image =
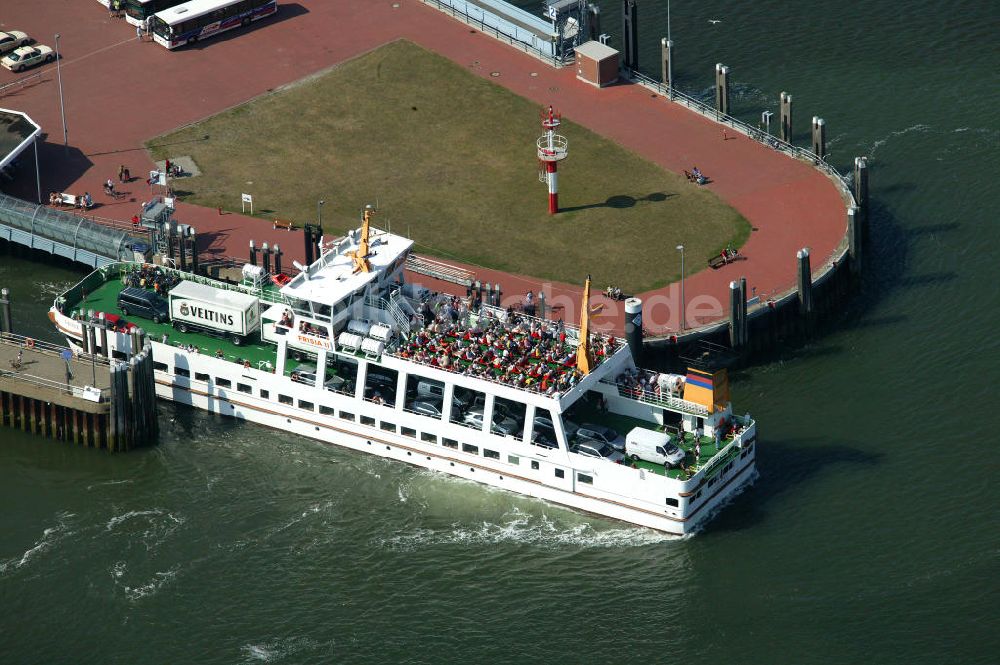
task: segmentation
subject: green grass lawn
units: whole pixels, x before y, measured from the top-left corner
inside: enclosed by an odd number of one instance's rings
[[[316,221],[317,200],[324,199],[323,218],[328,234],[356,226],[364,203],[378,204],[377,225],[412,237],[419,252],[546,279],[578,283],[591,272],[597,289],[612,283],[632,293],[669,283],[679,277],[678,243],[685,244],[689,273],[703,269],[706,260],[730,243],[737,247],[749,237],[749,223],[707,189],[697,187],[565,118],[561,131],[569,140],[569,157],[559,167],[561,214],[548,216],[546,186],[539,181],[535,141],[542,133],[537,105],[409,42],[399,40],[321,74],[150,141],[147,146],[155,159],[192,155],[204,175],[179,183],[181,198],[190,203],[239,211],[241,191],[253,194],[258,216],[288,218],[299,224]]]

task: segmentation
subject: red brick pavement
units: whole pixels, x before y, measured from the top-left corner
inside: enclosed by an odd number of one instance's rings
[[[46,67],[41,81],[0,98],[0,106],[26,112],[49,133],[41,152],[44,193],[51,189],[77,192],[90,191],[102,205],[97,214],[126,220],[150,192],[139,180],[125,187],[128,195],[121,203],[103,199],[100,185],[124,163],[138,176],[153,166],[142,147],[143,141],[329,67],[398,38],[408,38],[541,105],[553,103],[568,117],[676,173],[695,164],[714,181],[708,186],[749,220],[756,230],[741,251],[748,259],[714,271],[706,269],[685,278],[688,326],[721,317],[728,308],[728,283],[743,274],[761,296],[780,292],[795,283],[794,251],[809,245],[816,267],[833,253],[845,230],[845,208],[837,190],[823,174],[732,132],[723,142],[719,126],[638,86],[624,85],[598,90],[575,80],[572,68],[557,70],[413,0],[305,0],[280,5],[278,15],[244,31],[239,30],[176,52],[136,40],[133,27],[114,19],[94,0],[65,1],[8,3],[1,27],[23,29],[50,45],[49,32],[61,32],[62,69],[69,134],[69,152],[63,150],[55,66]],[[202,253],[245,257],[249,240],[279,242],[288,254],[286,260],[303,258],[302,234],[273,229],[267,221],[180,204],[177,218],[198,228]],[[569,320],[578,319],[580,285],[542,284],[531,278],[470,266],[480,280],[500,283],[515,303],[525,291],[543,288]],[[678,329],[677,284],[642,295],[646,302],[646,327],[655,331]],[[619,303],[605,303],[596,323],[620,331],[624,320]],[[20,183],[15,193],[33,199],[34,183]],[[0,86],[19,77],[0,69]]]

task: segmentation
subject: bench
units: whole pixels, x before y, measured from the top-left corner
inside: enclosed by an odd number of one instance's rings
[[[273,228],[276,230],[280,228],[289,231],[293,230],[293,225],[290,220],[280,219],[275,219],[273,223]]]
[[[64,205],[72,207],[79,207],[84,208],[81,199],[84,197],[79,197],[75,195],[66,193],[57,193],[58,198],[57,205]]]

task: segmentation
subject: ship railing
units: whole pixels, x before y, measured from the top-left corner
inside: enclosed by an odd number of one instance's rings
[[[675,87],[670,88],[663,83],[636,70],[626,70],[626,74],[633,82],[655,91],[672,101],[679,103],[714,121],[727,125],[744,134],[750,138],[774,149],[812,163],[837,183],[841,192],[850,202],[852,206],[856,204],[847,179],[835,168],[814,152],[794,145],[734,117],[720,112],[709,104],[681,92]]]
[[[530,387],[520,386],[508,382],[500,381],[493,377],[469,374],[452,366],[444,367],[425,361],[421,361],[411,357],[405,357],[399,353],[397,344],[391,347],[387,346],[383,354],[408,362],[429,367],[443,371],[450,372],[462,376],[467,376],[487,382],[527,392],[540,394],[554,399],[558,399],[566,392],[572,390],[573,386],[563,392],[556,391],[551,393],[543,392],[533,386],[541,384],[534,384]]]
[[[607,385],[615,386],[620,397],[650,405],[699,416],[706,416],[710,415],[708,410],[705,406],[666,394],[648,390],[626,386],[608,378],[603,378],[600,382]]]
[[[365,305],[385,311],[389,314],[402,331],[409,332],[410,328],[409,318],[403,312],[398,305],[380,296],[374,295],[370,295],[365,298]]]
[[[237,292],[257,297],[262,301],[274,304],[281,304],[290,305],[290,301],[278,291],[239,284],[230,283],[199,275],[168,266],[158,265],[157,267],[169,274],[173,274],[186,281],[190,281],[215,288],[220,290]],[[139,264],[130,262],[116,264],[120,275],[124,276],[130,267]]]
[[[438,280],[445,281],[468,287],[473,286],[474,274],[467,270],[425,257],[412,254],[408,254],[406,259],[405,268],[411,272],[431,277]]]
[[[505,323],[508,319],[508,310],[504,308],[485,304],[481,304],[480,313],[481,317],[485,312]],[[566,344],[575,345],[579,343],[579,334],[580,330],[578,326],[564,323],[563,327],[566,337]],[[522,311],[514,311],[518,318],[533,323],[537,323],[550,326],[558,323],[558,322],[527,314]],[[591,332],[592,337],[602,338],[607,337],[597,332]]]

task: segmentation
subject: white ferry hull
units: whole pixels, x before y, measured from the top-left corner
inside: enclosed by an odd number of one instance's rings
[[[746,444],[710,482],[699,479],[683,482],[597,460],[580,460],[563,450],[550,450],[433,419],[299,383],[266,371],[242,366],[205,355],[190,353],[153,341],[156,387],[158,397],[225,416],[233,417],[362,452],[415,465],[591,513],[681,536],[696,532],[716,511],[755,478],[755,424],[743,434]],[[53,310],[49,316],[74,348],[80,348],[81,323]],[[439,436],[450,436],[499,453],[495,459],[445,446]],[[108,340],[112,349],[128,350],[129,336],[112,333]],[[330,415],[293,405],[301,402],[331,406]],[[579,472],[594,475],[594,484],[577,483]],[[416,432],[434,432],[434,442],[423,441]],[[343,410],[351,413],[350,420],[335,415]],[[355,415],[373,418],[371,426]],[[186,368],[188,376],[176,374],[177,368]],[[279,393],[288,395],[287,402],[279,403]],[[239,391],[240,385],[252,384],[248,391]],[[565,469],[556,479],[553,469]],[[391,421],[391,432],[381,425]]]
[[[290,407],[285,414],[268,408],[249,404],[253,398],[242,400],[234,396],[221,397],[195,385],[186,388],[165,373],[157,372],[156,392],[160,398],[221,415],[233,417],[361,452],[399,461],[573,508],[581,511],[628,522],[676,535],[687,535],[697,530],[700,525],[756,475],[754,459],[750,456],[742,466],[732,472],[727,486],[720,486],[718,494],[701,506],[697,514],[686,520],[657,515],[650,511],[555,488],[526,478],[516,470],[484,465],[483,458],[450,450],[443,455],[441,446],[429,444],[371,427],[357,426],[371,431],[350,431],[341,420],[312,413],[302,418]]]

